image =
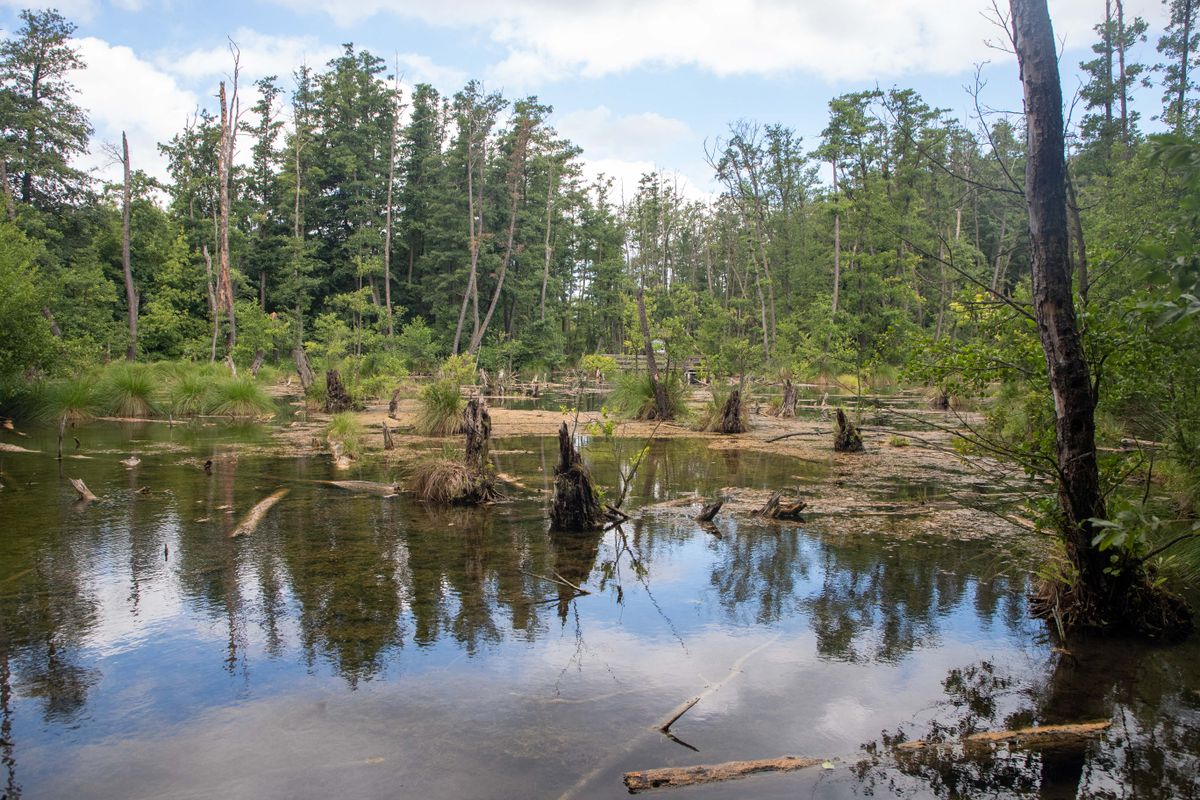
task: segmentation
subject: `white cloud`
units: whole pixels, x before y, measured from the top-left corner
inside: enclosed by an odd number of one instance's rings
[[[674,153],[676,146],[694,137],[688,125],[683,121],[651,112],[622,115],[615,115],[606,105],[570,112],[556,118],[556,127],[560,133],[583,148],[586,153],[600,157],[616,157],[648,159],[659,159]]]
[[[0,5],[16,9],[34,9],[38,10],[51,9],[57,9],[67,20],[88,22],[94,18],[99,8],[99,0],[0,0]]]
[[[668,181],[673,183],[680,194],[688,199],[706,202],[712,201],[717,194],[706,186],[712,182],[691,177],[686,173],[664,168],[652,161],[611,158],[591,158],[585,154],[581,159],[583,176],[589,184],[601,175],[612,180],[612,191],[608,199],[615,205],[631,200],[636,194],[639,182],[643,175],[653,172],[665,176]]]
[[[87,37],[73,40],[88,67],[71,75],[71,80],[79,91],[78,101],[88,112],[96,133],[89,156],[81,160],[79,167],[96,170],[99,177],[106,180],[119,180],[120,168],[103,151],[103,142],[119,143],[122,131],[127,132],[132,166],[160,178],[166,177],[166,161],[159,154],[157,144],[168,140],[183,129],[184,124],[197,107],[198,96],[179,85],[174,77],[139,57],[128,47],[111,45],[102,39]]]
[[[437,64],[427,56],[414,53],[404,53],[396,56],[400,66],[400,71],[408,84],[427,83],[446,93],[451,93],[465,85],[467,78],[466,73],[457,69]]]
[[[598,0],[586,4],[543,0],[444,0],[435,4],[419,0],[363,0],[354,4],[335,0],[275,0],[293,10],[326,13],[338,24],[351,25],[385,12],[435,25],[479,29],[509,52],[494,69],[497,78],[527,85],[572,75],[599,77],[649,65],[697,67],[718,75],[804,73],[830,80],[891,79],[907,73],[956,74],[976,62],[1001,57],[982,43],[1001,34],[981,14],[989,5],[981,0],[643,0]],[[1102,11],[1094,0],[1058,0],[1050,3],[1056,32],[1071,47],[1085,47],[1094,37],[1092,29]],[[1154,24],[1163,18],[1158,0],[1128,0],[1125,14],[1146,16]]]
[[[278,36],[260,33],[242,26],[229,37],[237,46],[240,52],[239,69],[243,78],[252,79],[274,75],[286,80],[303,62],[314,68],[321,68],[329,60],[339,55],[341,48],[323,43],[313,36]],[[223,41],[210,47],[199,48],[183,54],[160,53],[155,58],[161,68],[188,79],[212,78],[232,73],[232,58],[229,41]]]

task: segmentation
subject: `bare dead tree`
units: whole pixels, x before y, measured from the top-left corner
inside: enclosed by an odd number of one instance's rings
[[[232,356],[236,341],[236,318],[231,273],[229,241],[229,220],[231,204],[230,181],[240,114],[238,87],[240,51],[235,43],[230,40],[230,51],[233,58],[232,91],[227,94],[225,80],[219,83],[220,122],[221,126],[218,155],[219,213],[217,245],[218,253],[217,299],[226,316],[226,357],[234,371]]]

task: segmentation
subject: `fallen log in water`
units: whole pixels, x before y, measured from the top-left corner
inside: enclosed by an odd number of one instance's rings
[[[1051,748],[1077,746],[1094,737],[1098,736],[1111,727],[1111,721],[1105,720],[1083,723],[1048,725],[1010,730],[982,732],[969,735],[960,740],[947,742],[933,742],[918,740],[897,745],[896,751],[906,752],[951,748],[961,745],[969,751],[990,747],[997,744],[1008,744],[1016,747]]]
[[[94,501],[98,499],[89,489],[81,479],[69,478],[69,481],[78,494],[81,501],[87,502]]]
[[[781,758],[726,762],[721,764],[663,768],[628,772],[623,776],[624,784],[631,794],[658,788],[686,786],[730,780],[767,772],[785,772],[822,765],[822,760],[786,756]]]
[[[784,503],[782,499],[782,492],[775,492],[763,507],[752,512],[753,515],[776,520],[803,521],[801,514],[807,507],[807,502],[800,498]]]
[[[385,497],[392,497],[399,493],[400,488],[397,484],[354,480],[336,481],[319,481],[351,492],[373,494]]]
[[[249,534],[253,532],[273,506],[290,491],[287,487],[279,489],[255,505],[245,516],[229,535],[229,539]]]
[[[0,442],[0,452],[21,453],[37,453],[42,451],[28,449],[20,446],[2,442]]]
[[[706,523],[712,522],[723,506],[725,501],[721,498],[714,502],[703,506],[699,515],[695,518],[697,522]]]

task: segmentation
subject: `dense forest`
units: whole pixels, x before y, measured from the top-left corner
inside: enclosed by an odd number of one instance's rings
[[[341,368],[357,395],[385,396],[399,375],[432,372],[448,355],[470,355],[481,368],[531,376],[574,367],[591,354],[640,353],[639,296],[667,370],[697,355],[709,377],[806,378],[863,391],[899,382],[926,385],[942,399],[989,397],[988,426],[975,445],[1041,471],[1054,462],[1054,412],[1033,309],[1030,227],[1025,200],[1027,141],[1021,116],[991,111],[979,85],[972,119],[958,119],[905,88],[867,89],[834,97],[820,140],[808,142],[783,125],[741,119],[712,134],[706,155],[719,190],[710,200],[689,198],[668,174],[646,174],[634,190],[583,178],[582,151],[553,130],[551,107],[537,97],[505,98],[472,80],[450,97],[423,83],[407,92],[383,58],[349,44],[322,68],[299,64],[291,76],[240,82],[236,43],[218,94],[161,147],[171,179],[159,182],[137,167],[145,155],[109,145],[126,178],[106,185],[75,167],[77,157],[98,144],[70,81],[85,66],[72,44],[73,24],[55,11],[25,11],[22,27],[0,45],[0,171],[7,221],[0,225],[0,405],[16,409],[36,381],[77,375],[111,360],[225,362],[235,371],[291,363],[297,347],[318,366]],[[1112,544],[1147,559],[1156,536],[1193,525],[1200,501],[1200,356],[1198,215],[1200,211],[1200,34],[1195,3],[1169,0],[1170,23],[1154,45],[1158,63],[1139,63],[1133,54],[1150,52],[1147,23],[1113,0],[1095,27],[1094,58],[1081,65],[1088,81],[1067,105],[1067,211],[1075,301],[1095,396],[1104,474],[1114,487],[1136,473],[1170,506],[1164,522],[1143,503],[1111,506]],[[1168,447],[1157,463],[1138,448],[1146,440]],[[1010,19],[1000,17],[1008,48],[1017,49]],[[1148,86],[1161,95],[1161,105],[1146,102]]]

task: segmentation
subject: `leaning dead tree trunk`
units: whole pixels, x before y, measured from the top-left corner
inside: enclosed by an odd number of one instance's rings
[[[836,419],[837,429],[834,442],[834,450],[838,452],[860,452],[864,450],[861,434],[856,427],[847,417],[842,409],[838,408],[836,412]]]
[[[559,462],[555,470],[555,487],[551,510],[551,529],[562,531],[585,531],[602,529],[605,519],[598,494],[592,484],[590,475],[573,443],[567,424],[563,422],[558,433],[560,455]]]
[[[783,389],[783,394],[780,405],[775,416],[782,418],[794,418],[795,416],[797,401],[797,392],[795,387],[790,379],[785,379]]]
[[[1069,251],[1062,101],[1055,40],[1045,0],[1011,0],[1014,36],[1024,92],[1027,138],[1025,194],[1029,220],[1035,318],[1046,360],[1056,419],[1056,465],[1062,536],[1068,557],[1078,576],[1071,586],[1046,586],[1034,610],[1069,625],[1133,628],[1152,635],[1174,635],[1191,629],[1190,613],[1183,601],[1150,584],[1139,561],[1127,556],[1113,575],[1109,554],[1093,543],[1095,532],[1092,520],[1106,516],[1096,451],[1094,413],[1097,397],[1091,379],[1074,307]]]
[[[352,406],[352,400],[340,378],[338,370],[331,369],[326,372],[326,395],[324,409],[326,413],[338,413],[350,410]]]
[[[298,346],[293,349],[293,358],[296,365],[302,389],[307,393],[315,381],[315,377],[307,358],[306,353],[303,346]]]
[[[671,415],[666,391],[660,378],[650,333],[644,298],[644,291],[639,287],[636,298],[639,322],[643,339],[649,377],[653,391],[655,404],[650,419],[670,419]]]
[[[218,245],[218,282],[217,286],[218,304],[223,307],[226,318],[226,357],[231,359],[236,341],[236,319],[231,274],[229,242],[230,192],[230,181],[237,124],[237,58],[235,54],[234,79],[232,97],[227,98],[224,80],[219,84],[219,97],[221,126],[218,159],[219,203]]]
[[[711,503],[703,505],[701,512],[696,516],[695,521],[702,523],[711,523],[722,508],[725,501],[722,497]]]
[[[122,262],[126,296],[129,338],[126,357],[130,362],[137,359],[138,296],[134,286],[131,268],[130,247],[131,201],[131,175],[129,149],[126,134],[122,131],[123,190],[122,199]]]

